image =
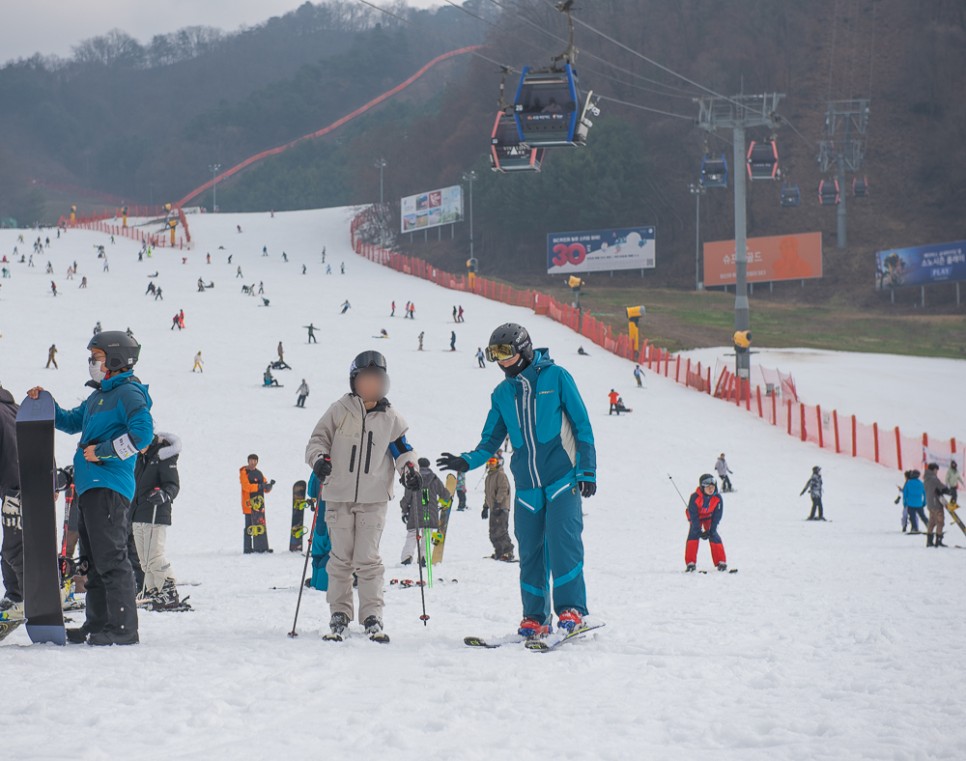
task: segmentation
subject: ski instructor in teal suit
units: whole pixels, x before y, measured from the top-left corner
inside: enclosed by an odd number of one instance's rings
[[[534,349],[528,332],[520,325],[508,323],[494,329],[484,355],[489,361],[498,363],[506,376],[491,394],[491,407],[477,448],[458,456],[444,452],[437,462],[439,468],[464,472],[482,465],[499,450],[508,434],[513,448],[510,466],[516,488],[514,527],[520,553],[520,579],[524,618],[518,632],[527,638],[546,636],[551,630],[551,610],[557,614],[559,627],[570,632],[581,627],[588,612],[583,571],[582,515],[581,500],[596,493],[596,451],[588,413],[572,376],[551,360],[547,349]]]

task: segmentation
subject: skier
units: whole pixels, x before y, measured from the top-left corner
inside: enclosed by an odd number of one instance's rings
[[[193,373],[197,371],[198,372],[203,373],[203,367],[204,363],[202,357],[202,353],[200,349],[194,357],[194,361],[192,371]]]
[[[93,331],[93,335],[96,336],[102,331],[101,322],[97,321],[94,327]]]
[[[456,351],[456,336],[455,331],[451,331],[450,344],[450,351]]]
[[[178,318],[179,329],[185,329],[185,314],[183,309],[179,309]]]
[[[464,311],[463,307],[459,304],[457,315],[457,322],[461,323],[465,322],[464,317]]]
[[[807,520],[816,520],[825,521],[823,510],[822,498],[823,494],[823,485],[820,466],[814,466],[810,478],[800,493],[800,497],[808,490],[812,501],[811,511]]]
[[[636,364],[633,372],[633,376],[636,382],[638,388],[643,388],[643,380],[644,374],[642,369],[639,364]]]
[[[79,289],[87,289],[88,285],[87,277],[86,276],[82,276],[81,283],[80,281]]]
[[[929,523],[924,513],[926,503],[926,492],[918,470],[905,471],[906,481],[900,490],[903,505],[902,526],[903,533],[907,530],[907,520],[911,523],[913,535],[921,533],[917,522],[921,520],[924,526]]]
[[[87,566],[86,621],[82,627],[66,630],[69,642],[96,645],[130,645],[139,642],[134,577],[127,550],[130,531],[130,504],[135,492],[135,456],[153,440],[152,402],[147,390],[132,374],[141,349],[137,341],[122,331],[102,331],[89,341],[89,371],[95,389],[86,402],[71,410],[56,406],[55,428],[70,434],[81,433],[73,464],[82,551],[81,567]],[[34,386],[27,394],[37,399],[43,388]]]
[[[0,555],[0,567],[5,593],[0,603],[0,619],[10,620],[23,619],[23,539],[20,503],[20,488],[16,434],[16,417],[19,408],[10,392],[0,386],[0,503],[2,507],[2,551]]]
[[[370,638],[387,642],[382,623],[384,570],[379,547],[387,510],[387,501],[392,498],[394,469],[398,471],[406,488],[418,489],[421,485],[416,456],[406,439],[407,424],[385,398],[389,383],[385,358],[377,351],[364,351],[354,359],[349,370],[350,392],[332,404],[316,425],[307,445],[305,459],[324,486],[325,520],[329,528],[332,550],[327,569],[329,580],[327,595],[331,616],[327,639],[341,640],[353,614],[353,572],[358,578],[359,618]]]
[[[521,326],[508,322],[492,332],[485,358],[498,363],[506,377],[491,394],[491,407],[477,448],[458,456],[445,451],[437,462],[440,468],[464,472],[480,466],[496,454],[508,434],[514,449],[511,466],[517,492],[514,514],[515,533],[519,544],[521,592],[524,616],[518,631],[524,637],[540,637],[550,632],[552,602],[560,628],[570,631],[580,628],[587,613],[583,566],[582,521],[581,498],[591,498],[596,492],[596,453],[590,419],[572,376],[549,358],[548,349],[534,349],[528,332]]]
[[[467,507],[466,477],[464,471],[457,474],[456,490],[457,504],[457,511],[465,511]]]
[[[247,465],[240,468],[241,500],[242,508],[245,519],[245,529],[243,535],[243,554],[273,552],[269,547],[266,533],[264,533],[265,522],[264,518],[265,496],[271,492],[275,483],[274,479],[266,483],[264,475],[257,467],[259,459],[257,454],[251,453],[247,459]],[[255,534],[258,528],[264,529],[261,534]]]
[[[718,571],[727,571],[727,567],[725,550],[717,529],[723,513],[723,501],[717,489],[714,477],[710,474],[703,474],[699,480],[699,486],[691,496],[686,512],[690,526],[686,546],[685,559],[687,572],[695,572],[699,541],[704,538],[709,541],[713,563]]]
[[[485,356],[483,351],[481,347],[478,347],[476,354],[477,359],[479,368],[485,369]]]
[[[181,323],[178,312],[172,317],[172,324],[170,330],[178,329],[179,331],[183,329]]]
[[[345,300],[341,306],[341,314],[345,314],[351,307],[350,301],[346,300]]]
[[[730,492],[733,490],[732,484],[728,475],[733,474],[728,465],[725,458],[725,453],[721,453],[715,463],[714,467],[722,483],[722,487],[721,491],[725,493]]]
[[[418,351],[422,351],[424,350],[423,346],[424,342],[424,331],[421,331],[418,336]]]
[[[439,514],[440,502],[446,502],[452,498],[440,479],[432,470],[430,461],[425,457],[418,460],[420,484],[416,489],[406,488],[400,503],[403,521],[407,528],[407,533],[401,556],[401,565],[412,564],[415,554],[420,565],[425,565],[425,549],[423,539],[425,531],[439,528]]]
[[[344,262],[340,264],[340,274],[344,275],[345,273],[345,266]]]
[[[458,322],[457,311],[457,307],[454,305],[452,308],[452,313],[453,323]]]
[[[390,317],[394,317],[396,308],[396,304],[394,300],[391,303],[391,310]]]
[[[49,369],[52,363],[55,369],[59,369],[56,359],[56,355],[58,351],[56,345],[52,344],[49,348],[48,353],[48,358],[47,363],[45,369]]]
[[[958,466],[957,461],[952,458],[946,472],[945,477],[945,484],[949,491],[951,502],[958,504],[958,489],[963,483]]]
[[[926,502],[929,513],[929,518],[927,528],[927,547],[946,547],[943,543],[944,527],[944,503],[941,496],[950,492],[938,478],[938,464],[934,462],[928,465],[923,480],[923,484],[926,495]]]
[[[297,390],[297,399],[296,406],[304,409],[306,399],[310,392],[309,387],[305,379],[303,378],[300,385]]]
[[[510,507],[510,488],[509,481],[503,469],[503,458],[498,454],[487,461],[487,473],[485,483],[485,493],[482,517],[485,521],[489,517],[489,537],[494,550],[491,558],[507,562],[513,561],[514,557],[513,545],[510,539],[508,531]]]
[[[50,284],[51,288],[52,296],[56,297],[58,294],[56,283],[52,280]]]
[[[181,449],[181,439],[174,434],[157,432],[152,441],[137,457],[135,466],[136,492],[131,505],[133,535],[138,559],[144,573],[144,583],[138,602],[151,610],[165,610],[178,609],[181,605],[174,574],[165,555],[166,532],[171,523],[173,502],[180,490],[178,460]]]
[[[307,326],[302,326],[307,329],[308,333],[308,343],[317,343],[317,340],[315,336],[315,332],[318,328],[311,323]]]
[[[279,361],[284,363],[284,349],[282,341],[279,341],[277,348],[277,353]]]
[[[240,279],[244,277],[243,274],[242,269],[240,265],[238,265],[236,269],[236,279]]]

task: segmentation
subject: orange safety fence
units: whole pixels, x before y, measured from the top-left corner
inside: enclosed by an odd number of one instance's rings
[[[358,255],[401,272],[428,280],[449,289],[471,293],[511,305],[529,308],[579,333],[611,353],[646,367],[654,374],[735,405],[799,440],[842,455],[869,460],[892,469],[903,470],[922,467],[926,461],[938,461],[944,468],[954,458],[966,472],[966,440],[932,439],[925,432],[920,436],[907,436],[897,427],[863,424],[852,415],[800,402],[792,376],[767,368],[759,368],[764,384],[742,384],[729,368],[716,368],[714,381],[711,368],[652,344],[646,338],[635,353],[629,335],[614,332],[612,327],[546,294],[529,289],[523,290],[478,276],[474,277],[472,287],[467,276],[446,272],[419,258],[406,256],[363,240],[373,222],[367,209],[354,216],[350,226],[351,246]]]
[[[92,230],[110,235],[126,237],[159,248],[172,247],[170,231],[167,225],[167,211],[161,206],[128,206],[128,226],[116,221],[122,219],[122,210],[118,209],[113,212],[104,212],[83,217],[76,217],[72,223],[68,216],[61,216],[58,221],[58,227]],[[190,246],[191,236],[186,216],[181,208],[176,208],[180,228],[184,235],[176,235],[174,248],[183,249]],[[149,222],[131,225],[132,220],[149,218]],[[148,226],[163,225],[163,227],[150,230],[144,228]]]

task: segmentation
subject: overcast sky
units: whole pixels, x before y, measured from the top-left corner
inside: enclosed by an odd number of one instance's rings
[[[81,2],[68,2],[64,0],[0,0],[0,63],[38,53],[69,56],[72,46],[85,39],[102,34],[113,28],[119,28],[142,42],[147,42],[156,34],[168,33],[186,26],[205,25],[232,31],[243,25],[253,25],[297,8],[305,0],[163,0],[157,3],[146,0],[85,0]],[[442,0],[408,0],[408,5],[425,8],[443,4]]]

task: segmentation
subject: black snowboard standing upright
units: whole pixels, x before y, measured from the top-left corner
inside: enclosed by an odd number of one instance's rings
[[[16,420],[24,549],[24,610],[28,635],[32,642],[66,645],[66,631],[63,617],[58,557],[55,497],[56,477],[54,455],[54,432],[55,404],[49,393],[42,391],[38,399],[26,398],[21,405]]]
[[[291,552],[303,552],[303,537],[306,530],[304,524],[304,513],[306,506],[306,495],[307,485],[305,480],[299,480],[294,483],[293,488],[293,500],[292,521],[289,548]]]
[[[267,526],[265,508],[265,500],[263,495],[257,495],[251,499],[251,505],[250,524],[247,530],[252,542],[252,551],[259,553],[269,552],[270,550],[267,534]]]

